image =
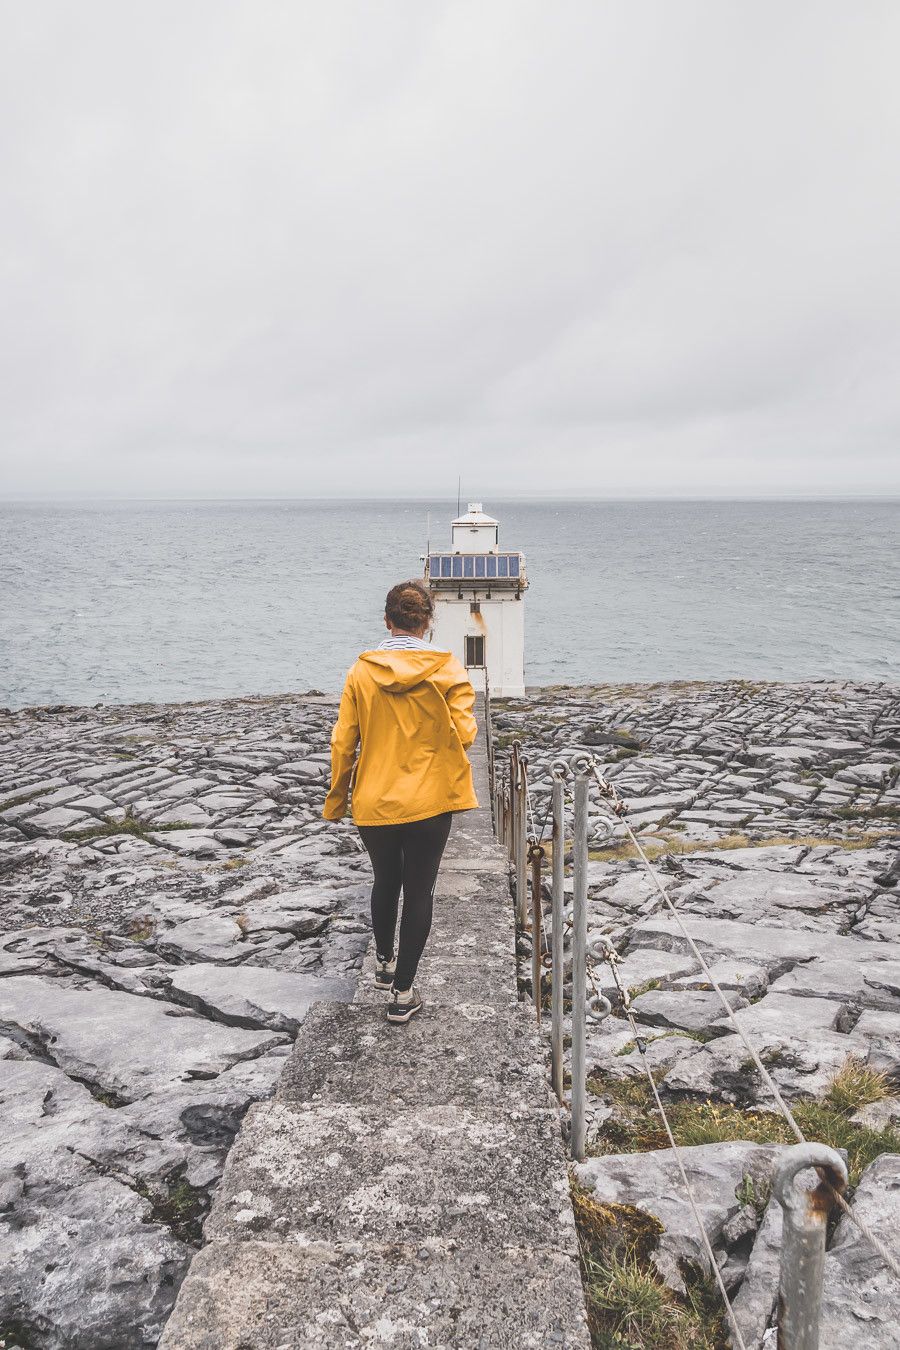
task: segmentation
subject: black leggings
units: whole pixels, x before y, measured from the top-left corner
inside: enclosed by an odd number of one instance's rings
[[[378,955],[386,959],[393,957],[400,894],[402,889],[404,901],[400,926],[395,985],[398,990],[408,990],[412,985],[431,927],[434,889],[443,852],[450,832],[452,813],[448,812],[411,823],[379,826],[359,826],[359,833],[372,862],[374,877],[371,899],[372,926]]]

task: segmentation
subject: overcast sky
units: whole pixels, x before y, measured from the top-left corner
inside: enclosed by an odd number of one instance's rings
[[[638,0],[199,0],[0,0],[0,496],[72,492],[156,495],[454,495],[459,472],[465,495],[731,495],[876,493],[900,491],[900,4],[891,0]]]

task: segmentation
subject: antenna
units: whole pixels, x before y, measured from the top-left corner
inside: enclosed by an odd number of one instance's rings
[[[430,512],[428,512],[426,517],[427,521],[427,537],[426,556],[430,556]]]
[[[461,513],[461,474],[458,478],[457,507],[457,519]]]

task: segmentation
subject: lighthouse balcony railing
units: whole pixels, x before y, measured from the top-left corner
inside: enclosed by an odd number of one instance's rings
[[[433,583],[446,582],[450,584],[461,581],[481,581],[502,584],[520,585],[524,578],[524,556],[520,553],[443,553],[429,555],[426,564],[426,578]]]

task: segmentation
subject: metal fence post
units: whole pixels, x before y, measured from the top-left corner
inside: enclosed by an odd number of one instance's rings
[[[839,1154],[823,1144],[807,1143],[793,1146],[785,1155],[775,1174],[773,1189],[783,1211],[777,1350],[818,1350],[827,1221],[836,1191],[842,1192],[847,1182],[847,1169]],[[820,1170],[818,1185],[811,1189],[796,1185],[797,1174],[814,1167]]]
[[[571,1156],[579,1162],[584,1159],[586,1141],[586,1097],[585,1064],[587,896],[588,826],[588,779],[586,774],[578,773],[575,778],[574,799],[573,970],[572,1005],[571,1096]]]
[[[552,1085],[558,1101],[562,1102],[564,1094],[563,1075],[563,995],[564,973],[564,879],[565,857],[565,808],[563,779],[554,773],[552,791],[552,912],[551,923],[552,979],[551,996],[551,1053]]]
[[[518,756],[518,745],[514,744],[510,754],[509,781],[509,825],[508,840],[509,860],[512,865],[516,856],[515,851],[516,831],[518,823],[518,812],[517,808],[519,767]]]
[[[516,908],[519,927],[524,929],[527,925],[527,761],[519,755],[516,807],[515,871],[516,877]]]
[[[542,867],[545,851],[539,843],[533,842],[528,850],[531,864],[531,921],[532,943],[532,991],[537,1023],[541,1024],[542,1010],[542,890]]]

